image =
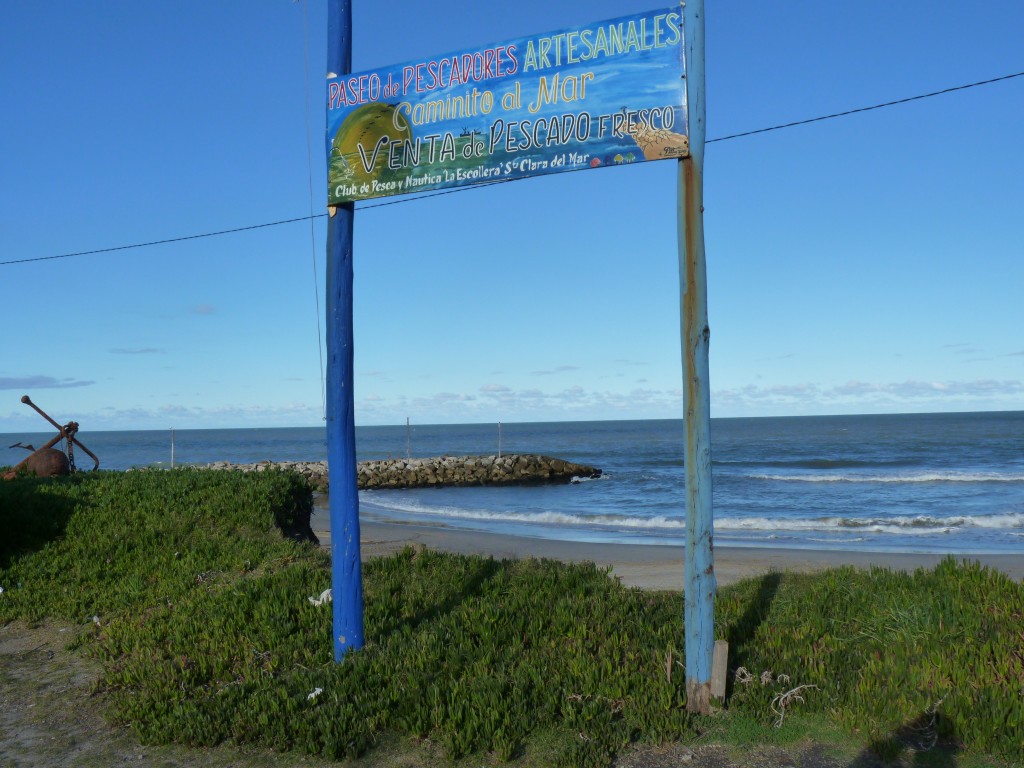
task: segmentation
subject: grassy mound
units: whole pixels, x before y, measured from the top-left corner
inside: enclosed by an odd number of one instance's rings
[[[90,625],[82,650],[104,660],[103,680],[116,719],[130,723],[144,742],[247,743],[338,758],[363,754],[382,738],[429,737],[454,758],[483,751],[508,760],[541,739],[554,764],[607,765],[625,744],[691,738],[722,718],[744,717],[765,725],[823,715],[847,728],[869,734],[880,751],[896,753],[908,737],[955,742],[970,750],[1024,759],[1024,586],[993,571],[948,560],[935,569],[911,574],[840,569],[813,576],[774,574],[720,590],[716,611],[717,635],[729,640],[733,677],[724,711],[709,720],[686,715],[681,595],[625,589],[596,567],[534,560],[506,561],[412,550],[364,564],[366,648],[334,664],[330,607],[307,600],[331,585],[327,555],[280,533],[308,526],[310,491],[299,476],[274,472],[254,474],[187,470],[168,472],[101,473],[57,481],[24,479],[0,485],[0,567],[0,622],[51,617]]]

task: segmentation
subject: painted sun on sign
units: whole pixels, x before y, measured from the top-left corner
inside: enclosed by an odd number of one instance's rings
[[[328,200],[331,204],[558,172],[686,156],[689,152],[683,66],[684,35],[681,9],[677,6],[554,32],[328,80]]]

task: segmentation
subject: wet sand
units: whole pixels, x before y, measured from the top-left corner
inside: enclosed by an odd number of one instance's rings
[[[427,525],[373,522],[364,520],[360,523],[363,559],[394,553],[407,545],[422,545],[436,551],[493,556],[497,558],[548,558],[568,562],[593,562],[601,567],[608,567],[625,585],[657,590],[683,590],[683,547],[562,541],[506,535]],[[934,567],[945,555],[732,547],[715,547],[715,568],[718,585],[725,585],[749,577],[780,571],[811,572],[844,565],[866,568],[874,566],[906,571]],[[1018,555],[969,555],[962,558],[977,561],[1006,573],[1015,580],[1024,581],[1024,556]],[[322,546],[330,545],[329,517],[325,509],[317,508],[310,522]]]

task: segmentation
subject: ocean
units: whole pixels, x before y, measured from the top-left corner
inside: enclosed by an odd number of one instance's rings
[[[953,554],[1024,553],[1024,412],[712,419],[714,532],[717,545]],[[681,545],[685,534],[681,421],[675,420],[530,423],[493,424],[360,427],[355,431],[358,459],[489,454],[501,453],[541,453],[602,468],[601,479],[560,486],[440,488],[360,492],[360,513],[363,519],[422,523],[563,540]],[[325,460],[327,448],[324,428],[175,430],[175,463]],[[103,469],[124,469],[134,466],[170,466],[171,431],[80,432],[79,439],[100,457]],[[20,462],[25,451],[6,448],[17,441],[42,444],[50,434],[0,434],[0,465]],[[90,469],[92,461],[79,451],[76,456],[80,469]]]

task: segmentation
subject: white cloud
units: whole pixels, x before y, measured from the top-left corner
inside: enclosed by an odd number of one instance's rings
[[[1013,380],[978,379],[959,381],[933,381],[911,380],[884,383],[855,381],[829,386],[812,383],[766,386],[749,385],[735,389],[713,390],[711,401],[716,415],[770,415],[878,412],[1016,409],[1024,405],[1024,382]]]
[[[428,396],[373,400],[361,399],[357,406],[357,423],[391,424],[400,423],[408,415],[424,423],[490,422],[502,420],[535,421],[674,417],[680,413],[678,390],[636,389],[630,392],[592,390],[576,385],[557,390],[530,388],[516,390],[502,384],[485,384],[478,389],[479,396],[443,392]]]
[[[114,348],[109,350],[110,354],[131,355],[164,354],[167,352],[163,349],[146,347],[148,348]]]
[[[272,406],[253,405],[245,406],[227,404],[207,407],[168,403],[151,407],[122,407],[108,406],[86,411],[76,411],[73,416],[82,426],[82,432],[132,429],[199,428],[222,428],[312,426],[322,424],[322,410],[319,404],[293,402]],[[42,431],[37,414],[12,412],[6,415],[0,414],[0,432]]]
[[[555,375],[561,373],[570,372],[579,370],[579,366],[567,365],[562,365],[550,370],[541,370],[530,372],[535,376],[544,376]]]
[[[0,377],[0,390],[20,390],[43,389],[70,388],[84,387],[94,385],[94,381],[69,378],[58,379],[50,376],[34,375],[35,376],[11,377]]]
[[[523,388],[491,383],[483,385],[475,392],[446,391],[391,396],[377,392],[358,398],[355,413],[357,424],[401,424],[408,417],[421,423],[467,423],[476,422],[678,418],[682,412],[682,395],[679,387],[635,386],[631,389],[594,389],[579,385],[559,389]],[[753,384],[712,391],[711,400],[713,416],[750,416],[974,410],[1015,410],[1024,408],[1024,382],[1018,380],[977,379],[960,381],[911,379],[899,382],[848,381],[841,384],[797,383],[766,385]],[[73,414],[86,430],[255,427],[260,426],[318,426],[323,424],[321,402],[295,402],[276,405],[192,405],[203,401],[199,397],[144,407],[102,407]],[[35,413],[11,409],[7,415],[0,413],[0,432],[39,431],[41,426]],[[16,380],[22,385],[29,377]]]

